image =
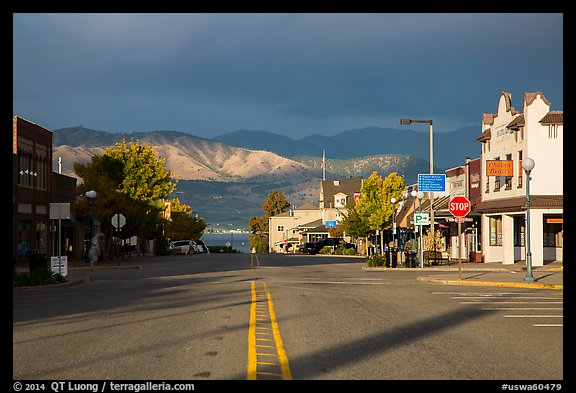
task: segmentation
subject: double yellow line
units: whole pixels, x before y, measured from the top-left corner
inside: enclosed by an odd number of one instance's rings
[[[256,380],[258,377],[266,379],[277,379],[290,380],[292,377],[288,361],[280,334],[272,300],[267,283],[263,282],[259,287],[255,281],[251,281],[251,302],[249,332],[248,343],[248,363],[247,380]]]

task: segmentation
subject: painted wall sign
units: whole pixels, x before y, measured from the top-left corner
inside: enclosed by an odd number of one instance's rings
[[[513,161],[509,160],[486,160],[486,176],[513,176]]]

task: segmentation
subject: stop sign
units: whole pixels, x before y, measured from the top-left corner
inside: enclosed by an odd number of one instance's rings
[[[449,205],[449,210],[452,215],[456,217],[464,217],[470,212],[471,208],[471,204],[469,200],[464,196],[455,196],[450,200]]]

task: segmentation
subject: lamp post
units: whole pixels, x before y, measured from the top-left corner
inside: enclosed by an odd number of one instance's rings
[[[421,225],[420,229],[419,246],[419,262],[420,268],[423,268],[423,243],[422,245],[423,239],[423,229]],[[422,198],[424,197],[424,193],[422,191],[418,191],[417,193],[417,197],[419,201],[419,213],[423,212],[422,211]]]
[[[414,200],[413,205],[413,217],[415,217],[416,209],[416,201],[418,193],[416,190],[412,190],[411,192],[411,196],[412,196]],[[416,230],[417,228],[415,218],[414,219],[414,245],[416,248],[417,251],[419,249],[419,245],[417,239]]]
[[[409,125],[413,123],[422,123],[429,124],[429,147],[430,163],[430,167],[429,171],[431,175],[434,173],[433,156],[433,120],[420,120],[404,119],[400,119],[400,125]],[[434,200],[434,193],[429,191],[430,207],[430,220],[431,224],[430,229],[431,238],[432,238],[435,246],[434,227],[434,212],[433,208]]]
[[[393,196],[390,201],[392,204],[393,209],[392,212],[392,247],[390,255],[391,257],[390,261],[390,265],[392,268],[392,264],[393,256],[394,256],[396,252],[395,243],[395,206],[396,200]]]
[[[530,283],[535,282],[532,272],[532,256],[530,246],[530,191],[529,187],[530,183],[530,174],[535,165],[534,160],[530,158],[526,158],[522,160],[522,167],[525,171],[526,175],[526,275],[523,282]]]
[[[97,195],[96,191],[90,190],[85,193],[88,203],[88,240],[86,244],[85,257],[86,262],[89,262],[89,252],[92,245],[93,229],[93,201]]]

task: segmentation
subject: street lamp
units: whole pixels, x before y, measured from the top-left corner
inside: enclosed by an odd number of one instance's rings
[[[522,160],[522,167],[525,171],[527,180],[526,183],[526,275],[523,282],[531,283],[535,282],[532,272],[532,256],[530,246],[530,193],[529,189],[530,179],[530,174],[535,165],[534,160],[530,158],[526,158]]]
[[[392,204],[393,209],[392,214],[392,244],[394,248],[395,242],[395,206],[396,200],[393,196],[390,201]]]
[[[392,268],[392,261],[396,251],[395,244],[395,206],[396,200],[393,196],[390,201],[392,204],[393,209],[392,214],[392,248],[390,253],[391,257],[390,261],[390,265]]]
[[[433,120],[420,120],[404,119],[400,119],[400,125],[409,125],[413,123],[422,123],[429,124],[429,142],[430,168],[429,170],[430,174],[434,174],[433,155]],[[434,228],[434,212],[433,208],[434,200],[434,193],[429,191],[430,207],[430,220],[431,224],[430,229],[431,238],[432,238],[435,245]]]
[[[85,258],[86,262],[89,262],[89,252],[92,245],[93,229],[93,201],[97,195],[96,191],[90,190],[85,193],[88,203],[88,240],[86,244]]]
[[[419,260],[420,268],[423,268],[423,229],[421,225],[420,229],[419,246]],[[422,198],[424,197],[424,193],[422,191],[418,191],[417,193],[417,197],[419,201],[419,213],[423,212],[422,211]]]
[[[416,190],[412,190],[411,193],[412,198],[413,196],[413,214],[414,220],[413,218],[414,224],[414,245],[418,251],[419,245],[417,239],[416,231],[417,227],[415,218],[416,210],[416,200],[418,193]]]

